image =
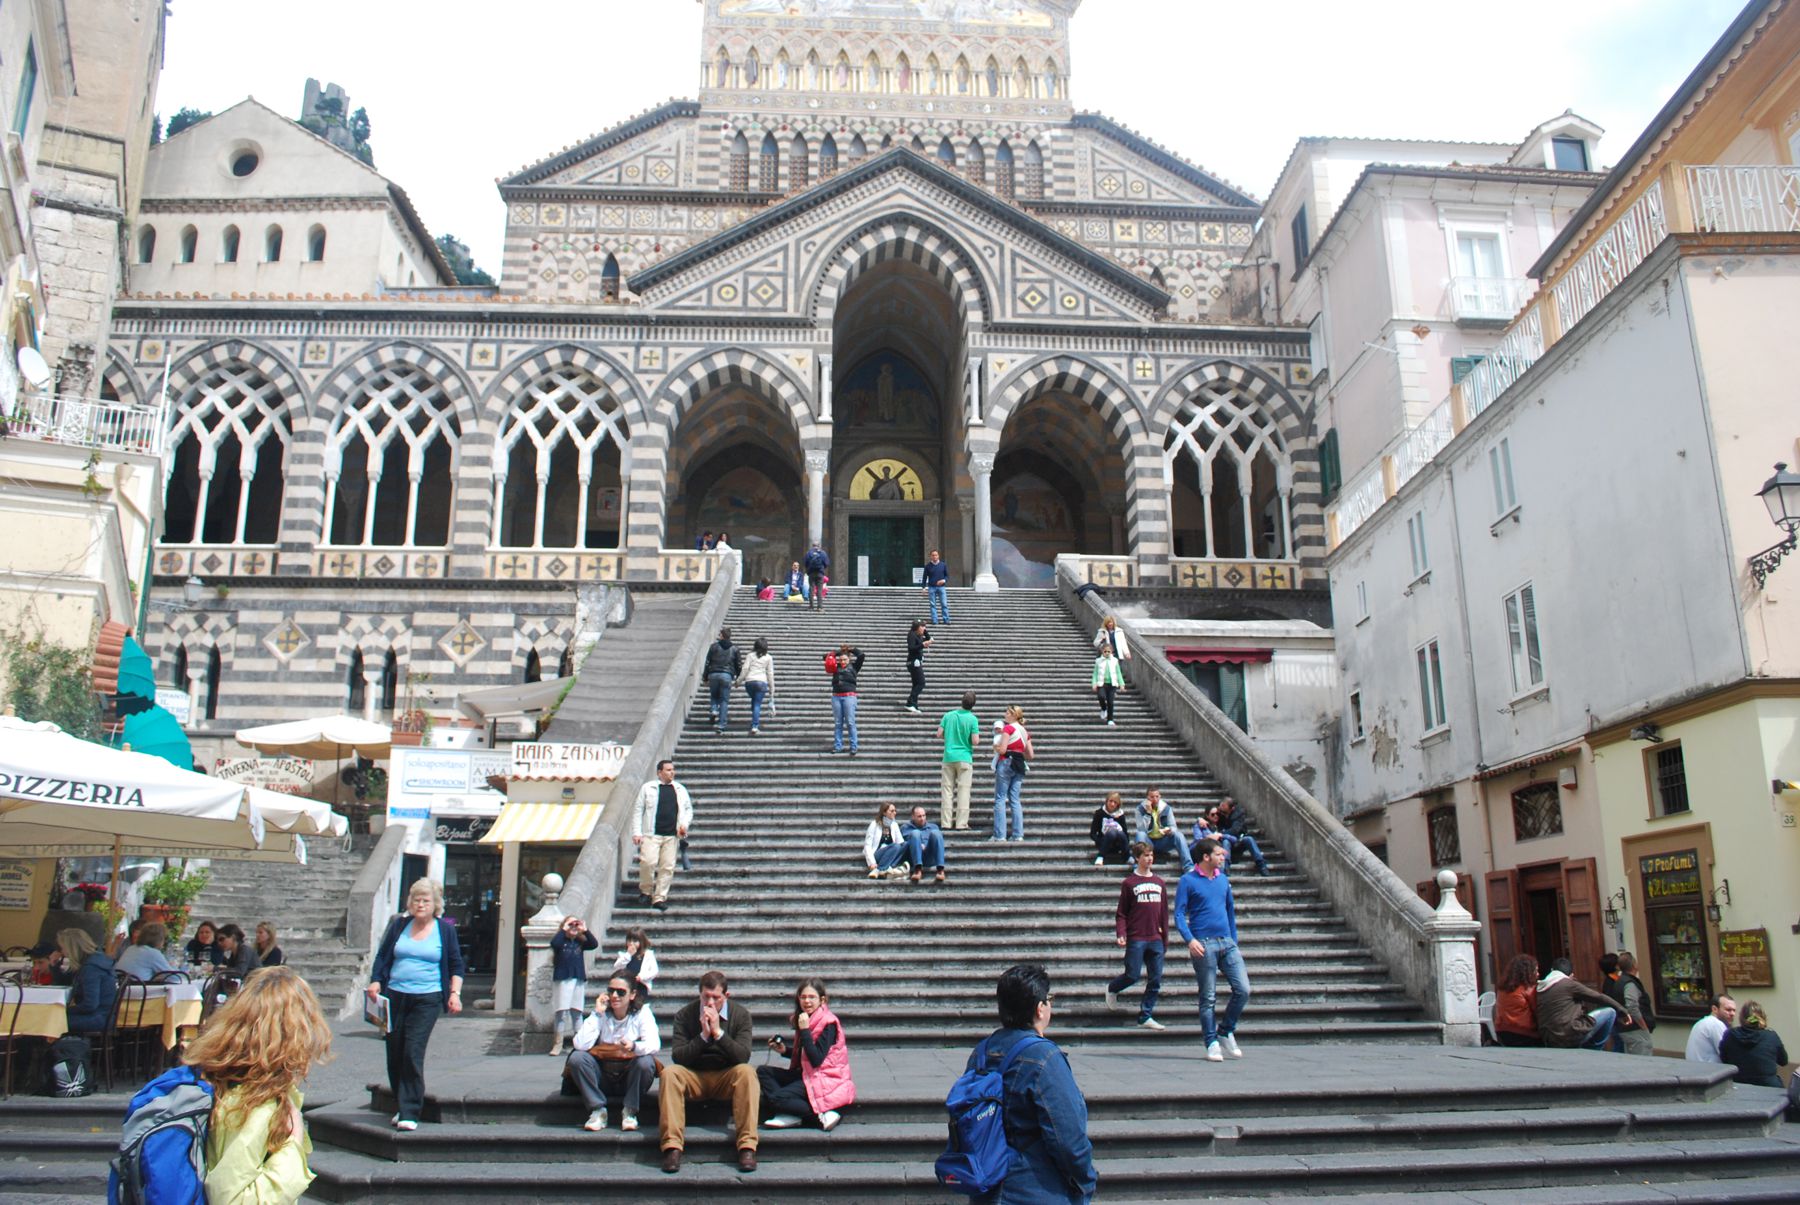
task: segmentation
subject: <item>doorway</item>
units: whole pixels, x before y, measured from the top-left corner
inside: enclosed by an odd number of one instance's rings
[[[1563,895],[1560,865],[1549,865],[1520,871],[1519,889],[1526,921],[1519,929],[1520,952],[1531,954],[1546,973],[1555,959],[1568,956],[1568,941],[1566,923],[1566,906]]]
[[[869,568],[868,584],[878,586],[913,586],[913,570],[924,564],[924,520],[922,516],[850,516],[849,521],[849,564],[848,584],[861,584],[856,569],[859,557],[867,556]]]
[[[445,915],[457,923],[464,954],[471,974],[493,975],[495,969],[501,877],[501,854],[498,847],[472,844],[451,844],[446,847],[445,876]]]

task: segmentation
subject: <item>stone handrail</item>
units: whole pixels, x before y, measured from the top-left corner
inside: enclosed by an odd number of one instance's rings
[[[1126,677],[1246,809],[1260,827],[1296,860],[1310,879],[1388,970],[1389,975],[1435,1020],[1443,1023],[1445,1044],[1478,1045],[1479,1025],[1476,1009],[1474,937],[1480,926],[1458,907],[1435,911],[1183,676],[1124,617],[1117,614],[1092,590],[1080,592],[1072,570],[1059,564],[1056,589],[1072,616],[1094,631],[1111,614],[1137,654],[1125,663]]]
[[[529,1028],[548,1029],[552,1023],[549,940],[565,915],[580,915],[594,933],[604,933],[609,926],[619,884],[633,857],[630,810],[642,785],[654,779],[657,762],[671,755],[678,740],[688,703],[697,687],[706,652],[731,602],[736,575],[721,566],[649,707],[609,793],[602,812],[557,898],[521,925],[529,951],[525,996]]]
[[[373,847],[350,887],[345,917],[345,940],[347,947],[361,953],[361,970],[346,1000],[340,1003],[342,1016],[349,1012],[365,981],[367,968],[372,964],[375,947],[389,919],[397,914],[396,905],[400,895],[403,858],[411,831],[405,824],[389,824]]]

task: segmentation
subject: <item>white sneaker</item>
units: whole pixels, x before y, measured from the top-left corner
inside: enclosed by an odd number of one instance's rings
[[[1216,1062],[1224,1062],[1224,1056],[1222,1052],[1220,1043],[1217,1040],[1208,1045],[1206,1056],[1207,1061]]]
[[[592,1132],[603,1131],[608,1125],[608,1112],[605,1106],[592,1111],[583,1126],[585,1130]]]
[[[630,1132],[636,1132],[639,1128],[639,1124],[636,1115],[631,1113],[623,1113],[622,1118],[621,1127],[623,1131]]]
[[[1105,1007],[1109,1011],[1118,1009],[1118,1001],[1117,994],[1109,988],[1107,988],[1104,995]]]
[[[1233,1035],[1221,1035],[1220,1040],[1226,1054],[1235,1059],[1241,1059],[1244,1055]]]
[[[762,1123],[769,1129],[783,1129],[800,1127],[803,1123],[800,1117],[790,1114],[779,1114]]]
[[[1105,863],[1104,856],[1094,858],[1093,865],[1096,867],[1103,867]]]
[[[921,709],[916,706],[909,706],[905,709],[914,714],[922,714]]]
[[[1137,1022],[1140,1028],[1160,1031],[1166,1029],[1165,1025],[1157,1020],[1153,1017],[1146,1017]]]
[[[1116,726],[1116,722],[1110,719],[1106,721],[1107,726]]]
[[[870,870],[867,877],[871,879],[878,879],[883,877],[884,873],[878,866]]]
[[[395,1127],[398,1131],[407,1132],[412,1132],[417,1130],[419,1122],[411,1120],[400,1120],[395,1123]]]
[[[823,1130],[829,1131],[836,1127],[841,1120],[841,1114],[834,1110],[828,1110],[818,1116]]]

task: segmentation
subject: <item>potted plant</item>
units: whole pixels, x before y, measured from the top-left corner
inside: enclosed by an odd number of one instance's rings
[[[171,942],[178,941],[185,930],[192,904],[210,880],[210,871],[205,867],[188,868],[169,861],[160,872],[145,882],[141,892],[144,903],[140,913],[141,919],[161,921],[167,927]]]

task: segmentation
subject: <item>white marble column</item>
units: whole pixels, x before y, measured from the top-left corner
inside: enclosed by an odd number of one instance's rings
[[[979,592],[998,592],[999,586],[993,571],[991,505],[991,478],[995,457],[991,454],[976,454],[971,456],[970,463],[974,491],[975,565],[974,589]]]
[[[829,353],[822,353],[818,356],[819,368],[818,398],[817,417],[819,422],[828,423],[832,421],[833,382],[833,355]]]
[[[985,425],[982,414],[980,381],[981,375],[981,362],[972,357],[968,362],[966,372],[966,400],[967,422],[969,426],[978,426]]]
[[[807,537],[809,545],[823,542],[824,483],[829,454],[824,451],[810,451],[805,454],[806,499],[807,509]]]
[[[383,675],[382,669],[378,663],[377,668],[364,670],[365,695],[363,719],[375,723],[382,693]]]

